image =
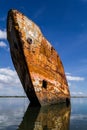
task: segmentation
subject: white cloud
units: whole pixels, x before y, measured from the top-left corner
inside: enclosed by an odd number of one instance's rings
[[[67,72],[66,71],[66,75],[71,75],[71,73]]]
[[[78,92],[79,95],[83,95],[85,93],[81,92]]]
[[[76,95],[80,96],[84,96],[86,94],[80,91],[76,92],[72,91],[74,92],[71,92],[72,97],[73,96],[78,96]]]
[[[86,79],[84,77],[74,76],[73,77],[70,73],[66,73],[67,80],[70,81],[84,81]]]
[[[6,30],[4,30],[4,31],[0,29],[0,39],[7,39]]]
[[[0,41],[0,47],[3,47],[1,48],[5,47],[4,48],[7,47],[6,43],[2,41]]]
[[[67,76],[67,79],[70,81],[83,81],[86,80],[82,77],[71,76]]]
[[[24,93],[23,88],[19,79],[17,75],[16,71],[9,68],[0,68],[0,95],[23,95]]]
[[[1,83],[3,87],[11,85],[9,86],[19,86],[17,87],[21,86],[21,84],[17,75],[16,71],[13,70],[9,68],[0,68],[0,85]]]

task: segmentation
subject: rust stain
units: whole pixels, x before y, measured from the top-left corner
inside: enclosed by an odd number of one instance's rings
[[[66,101],[67,98],[70,99],[70,94],[66,78],[63,65],[59,56],[55,49],[52,46],[45,38],[37,25],[25,16],[16,10],[10,10],[8,14],[7,29],[7,36],[10,46],[11,54],[14,66],[22,83],[24,89],[28,97],[31,102],[35,103],[35,102],[43,106],[43,105],[47,105],[54,104],[60,102]]]

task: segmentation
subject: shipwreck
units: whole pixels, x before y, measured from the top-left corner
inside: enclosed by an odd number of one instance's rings
[[[11,55],[13,63],[21,82],[27,96],[32,104],[41,106],[54,104],[58,103],[62,103],[64,102],[69,103],[70,99],[70,94],[68,85],[65,74],[63,65],[60,58],[58,54],[51,44],[46,39],[43,35],[39,27],[33,22],[17,10],[11,10],[8,12],[7,21],[7,38],[9,42]]]

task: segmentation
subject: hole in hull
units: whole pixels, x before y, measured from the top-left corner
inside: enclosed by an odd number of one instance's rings
[[[46,90],[47,86],[47,81],[45,80],[43,80],[42,84],[42,88],[45,88]]]
[[[28,38],[27,41],[29,44],[32,44],[32,39],[30,38]]]

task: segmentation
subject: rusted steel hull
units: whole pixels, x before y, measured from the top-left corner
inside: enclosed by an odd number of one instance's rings
[[[31,102],[32,103],[34,104],[43,106],[44,105],[56,104],[57,103],[69,101],[70,97],[70,94],[66,78],[63,66],[59,56],[55,50],[49,42],[45,39],[40,30],[39,27],[25,16],[16,10],[11,10],[8,12],[7,27],[7,38],[9,42],[10,46],[11,55],[14,66],[17,72],[22,84],[27,96]]]

